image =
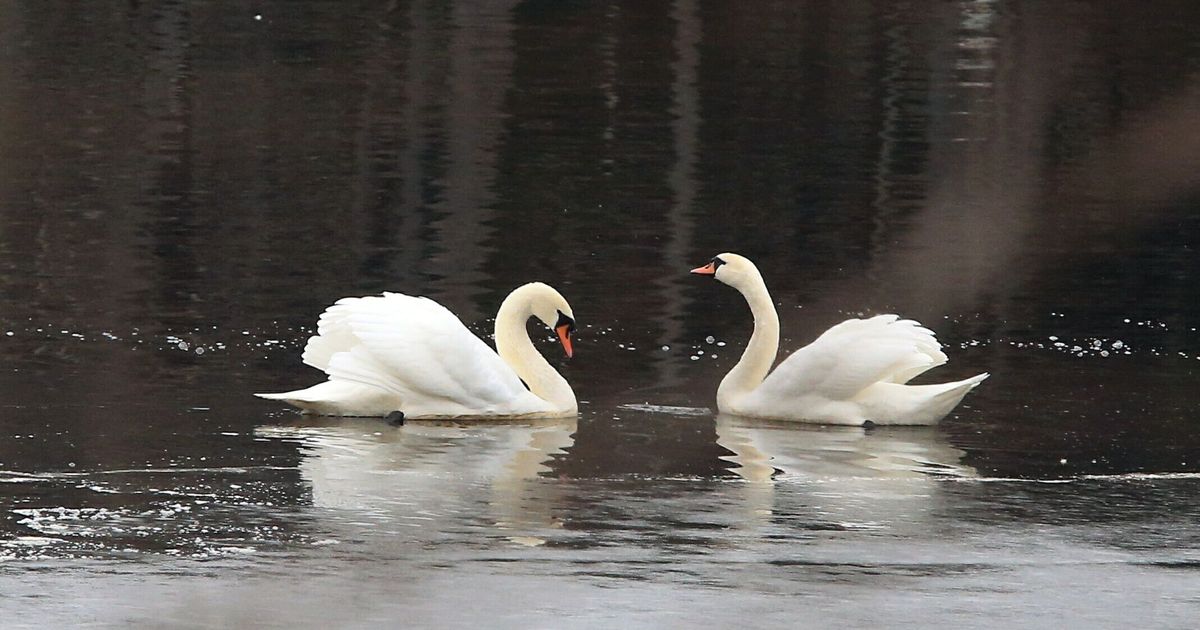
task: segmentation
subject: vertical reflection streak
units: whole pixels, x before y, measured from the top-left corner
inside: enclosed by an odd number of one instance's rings
[[[384,136],[383,141],[390,141],[395,134],[395,129],[385,128],[380,130],[377,120],[385,117],[389,111],[388,76],[394,72],[404,77],[404,69],[393,67],[391,51],[394,45],[389,36],[395,34],[387,19],[397,10],[397,0],[392,0],[381,10],[378,20],[378,28],[360,71],[366,80],[363,85],[361,103],[353,142],[356,171],[348,183],[352,206],[355,212],[349,213],[349,219],[355,222],[360,213],[369,215],[381,200],[390,198],[375,189],[374,174],[377,167],[395,167],[391,164],[378,164],[391,156],[379,157],[378,136]],[[369,242],[374,239],[369,235],[364,238]],[[398,220],[405,221],[402,215]]]
[[[152,44],[149,51],[151,72],[146,82],[164,82],[162,98],[158,103],[161,109],[151,117],[149,130],[152,137],[146,146],[156,147],[154,181],[147,183],[142,197],[153,209],[152,223],[145,228],[153,237],[153,255],[160,259],[159,295],[161,311],[167,312],[181,301],[191,299],[199,272],[195,241],[201,238],[195,190],[193,131],[195,123],[190,52],[191,16],[185,4],[165,3],[153,12]]]
[[[12,254],[9,234],[6,234],[9,222],[5,216],[5,220],[0,220],[0,289],[8,289],[14,283],[12,278],[15,274],[15,265],[10,262]],[[0,138],[12,138],[17,116],[14,98],[0,99]],[[16,188],[12,175],[16,171],[9,162],[9,152],[0,150],[0,172],[9,173],[8,177],[0,178],[0,198],[9,199],[15,196]],[[9,58],[6,54],[2,59],[7,63],[0,63],[0,94],[16,94],[18,70],[13,63],[8,63]],[[17,11],[0,11],[0,32],[20,39],[24,37],[24,27]]]
[[[620,43],[616,34],[620,8],[616,3],[611,3],[606,7],[604,15],[606,23],[600,45],[603,73],[603,77],[599,87],[603,93],[606,116],[606,122],[602,133],[605,149],[601,156],[601,172],[608,176],[613,175],[614,158],[613,160],[614,143],[616,136],[616,118],[620,97],[617,90],[618,63],[616,55]]]
[[[899,142],[899,124],[904,114],[901,102],[903,94],[903,82],[908,66],[909,48],[907,41],[907,27],[898,21],[902,5],[884,19],[893,23],[885,30],[886,48],[884,63],[884,72],[881,83],[884,94],[881,102],[882,118],[878,135],[880,145],[873,175],[875,183],[875,196],[872,203],[875,211],[872,215],[873,228],[870,235],[870,253],[873,259],[886,249],[888,219],[895,210],[892,189],[895,183],[891,166],[894,160],[901,159],[896,155]]]
[[[672,90],[674,115],[671,122],[675,159],[666,180],[672,196],[672,202],[666,213],[663,255],[665,272],[658,284],[663,303],[659,325],[664,339],[674,346],[684,342],[684,328],[689,302],[684,293],[687,284],[684,275],[689,267],[688,260],[693,254],[694,215],[693,207],[697,194],[695,171],[698,158],[701,117],[698,86],[699,50],[703,29],[696,0],[676,0],[672,9],[672,17],[677,27],[674,41],[675,59],[671,66],[673,75]],[[672,385],[679,382],[682,368],[680,361],[669,359],[659,362],[661,384]]]
[[[486,244],[495,232],[490,225],[496,214],[497,147],[503,131],[503,108],[515,61],[512,15],[516,0],[494,0],[481,7],[478,2],[465,7],[462,3],[454,5],[447,54],[449,59],[446,112],[436,131],[445,137],[445,170],[441,186],[442,198],[434,206],[440,211],[430,226],[440,247],[438,254],[428,262],[430,271],[441,277],[436,294],[455,305],[455,310],[468,322],[482,318],[477,298],[491,292],[483,265],[490,254]]]
[[[425,73],[429,71],[430,63],[434,56],[429,40],[435,33],[423,2],[412,2],[409,6],[407,22],[408,35],[405,62],[406,71],[403,80],[403,106],[399,114],[401,146],[398,151],[397,165],[401,179],[398,206],[406,216],[401,223],[401,231],[396,235],[399,250],[397,263],[409,270],[421,270],[420,264],[426,257],[426,247],[422,240],[422,229],[424,221],[424,210],[422,190],[425,177],[421,155],[426,151],[422,112],[426,109],[430,97],[426,88]],[[414,273],[409,276],[414,283],[420,281]]]

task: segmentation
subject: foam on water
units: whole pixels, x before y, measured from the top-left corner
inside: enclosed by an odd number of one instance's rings
[[[224,328],[218,325],[198,326],[185,330],[147,331],[135,326],[126,331],[75,329],[50,323],[37,324],[29,320],[22,326],[15,322],[0,322],[5,337],[14,339],[58,340],[75,343],[107,343],[124,344],[132,349],[151,348],[157,351],[187,353],[199,356],[217,353],[256,354],[300,351],[314,331],[310,326],[287,326],[275,321],[270,328]],[[1170,346],[1179,343],[1178,335],[1196,333],[1197,326],[1172,326],[1161,320],[1125,318],[1114,326],[1131,326],[1130,336],[1143,340],[1138,344],[1128,338],[1069,329],[1067,320],[1053,330],[1034,331],[1030,336],[1002,336],[961,340],[953,345],[963,349],[1000,344],[1019,349],[1054,352],[1081,358],[1103,358],[1139,355],[1200,359],[1200,351]],[[684,346],[684,356],[693,361],[718,358],[712,347],[726,348],[727,342],[709,334]],[[577,339],[601,345],[623,330],[619,326],[583,325]],[[627,338],[611,345],[621,351],[637,351],[646,347],[669,353],[677,346],[657,340],[640,340]],[[468,328],[486,338],[491,339],[491,319],[467,324]],[[1145,337],[1169,334],[1173,337],[1149,343]],[[958,323],[967,318],[946,316],[947,321]],[[847,316],[864,317],[869,313],[849,312]],[[552,334],[544,337],[549,344],[557,341]],[[1052,313],[1056,319],[1065,318],[1062,313]],[[783,351],[788,352],[796,347],[784,347]]]
[[[1030,477],[947,477],[956,481],[987,483],[1021,483],[1044,484],[1070,484],[1082,481],[1107,481],[1122,482],[1145,481],[1180,480],[1200,480],[1200,473],[1194,472],[1177,472],[1139,473],[1083,474],[1058,478]]]
[[[6,327],[5,336],[18,340],[63,341],[93,343],[107,343],[124,345],[132,350],[151,348],[157,351],[179,352],[203,355],[211,353],[238,352],[290,351],[302,348],[313,331],[307,327],[289,327],[276,323],[276,327],[252,330],[243,328],[228,330],[216,325],[191,328],[187,330],[168,330],[158,333],[147,332],[140,327],[133,327],[126,331],[105,330],[79,330],[48,324],[39,325],[29,322],[23,327],[10,323]]]
[[[706,407],[696,407],[657,405],[646,402],[644,403],[635,403],[618,405],[618,409],[625,409],[650,413],[654,413],[689,416],[704,416],[711,415],[712,411]]]

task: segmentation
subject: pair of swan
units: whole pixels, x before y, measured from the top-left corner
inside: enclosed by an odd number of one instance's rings
[[[572,356],[571,333],[576,329],[572,309],[560,293],[544,283],[530,283],[517,288],[502,302],[495,321],[495,353],[451,312],[428,298],[396,294],[341,299],[320,316],[317,334],[307,342],[302,361],[327,373],[329,380],[303,390],[257,396],[283,401],[310,413],[356,416],[385,416],[399,410],[408,418],[479,416],[492,417],[559,417],[577,414],[577,401],[569,384],[534,347],[524,326],[533,316],[555,331],[568,357]],[[934,424],[948,413],[989,374],[943,384],[907,385],[908,380],[947,360],[932,332],[913,321],[890,315],[848,320],[832,327],[812,343],[796,351],[771,372],[778,348],[780,321],[757,266],[738,254],[724,253],[691,273],[711,276],[743,293],[754,315],[754,332],[739,362],[721,382],[716,396],[719,411],[744,416],[832,424]]]

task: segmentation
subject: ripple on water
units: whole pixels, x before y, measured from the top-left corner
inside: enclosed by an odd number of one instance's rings
[[[313,543],[298,514],[296,480],[275,467],[126,470],[85,472],[35,473],[8,471],[0,474],[0,483],[9,483],[9,518],[0,520],[0,558],[19,559],[101,557],[123,557],[133,553],[157,553],[173,556],[202,558],[249,554],[288,545]]]

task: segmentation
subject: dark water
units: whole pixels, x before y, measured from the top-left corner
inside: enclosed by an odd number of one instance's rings
[[[0,11],[0,598],[4,627],[116,626],[599,627],[958,625],[966,627],[1192,627],[1200,611],[1200,299],[1200,6],[1193,2],[612,2],[497,2],[188,2],[14,3]],[[318,313],[338,297],[390,290],[434,296],[482,333],[508,290],[533,279],[554,283],[571,301],[581,326],[575,360],[559,363],[583,403],[577,420],[538,423],[442,424],[303,418],[250,395],[318,382],[298,357]],[[933,327],[952,357],[939,379],[994,374],[936,429],[833,429],[752,422],[713,414],[715,386],[746,343],[750,316],[734,291],[685,272],[723,250],[757,259],[780,307],[786,351],[848,316],[896,311]]]

